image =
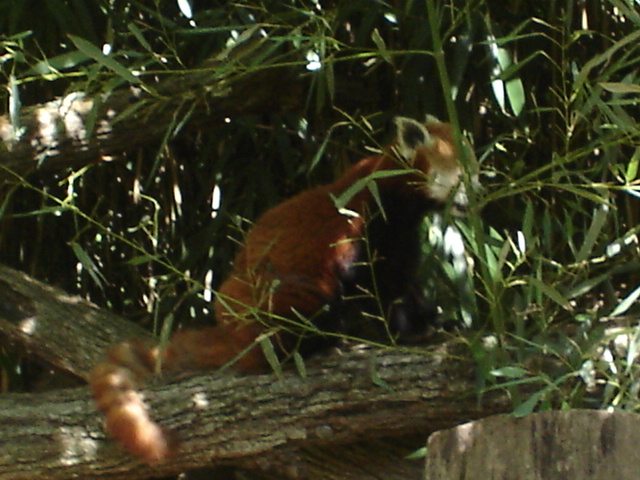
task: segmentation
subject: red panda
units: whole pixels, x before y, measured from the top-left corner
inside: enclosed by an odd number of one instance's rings
[[[321,332],[349,330],[349,304],[389,322],[385,326],[392,335],[402,337],[431,319],[429,310],[415,285],[416,259],[419,254],[419,226],[428,211],[448,203],[459,210],[466,207],[467,200],[451,126],[429,117],[425,124],[400,116],[396,119],[397,137],[395,144],[385,152],[359,161],[333,183],[305,191],[266,212],[247,234],[245,242],[235,258],[232,272],[217,293],[215,304],[216,325],[202,330],[186,330],[175,334],[163,351],[133,342],[117,345],[108,352],[107,359],[93,370],[90,382],[98,407],[106,415],[106,429],[127,449],[150,464],[168,458],[172,450],[168,435],[149,417],[142,397],[137,391],[145,379],[154,373],[159,362],[164,371],[214,369],[234,361],[234,368],[243,372],[266,372],[268,363],[259,341],[268,332],[273,346],[284,355],[301,347],[310,352],[324,342]],[[315,335],[305,334],[305,321],[315,329]]]

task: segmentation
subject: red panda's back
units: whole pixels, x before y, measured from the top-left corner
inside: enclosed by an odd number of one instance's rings
[[[234,263],[234,270],[219,290],[220,300],[229,299],[236,307],[229,309],[226,304],[217,307],[221,319],[242,316],[242,311],[258,308],[280,316],[290,316],[293,310],[303,315],[311,316],[335,295],[338,289],[336,271],[347,268],[356,257],[363,219],[341,214],[337,209],[326,187],[318,187],[301,193],[267,212],[258,220],[245,239],[245,243]]]

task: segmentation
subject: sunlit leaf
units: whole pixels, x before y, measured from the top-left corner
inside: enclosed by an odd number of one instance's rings
[[[492,78],[491,84],[496,100],[504,112],[507,112],[507,99],[512,111],[517,117],[522,111],[525,104],[525,96],[524,87],[521,80],[515,75],[505,78],[504,73],[512,68],[513,63],[511,53],[506,48],[499,45],[497,40],[492,32],[491,20],[487,17],[486,24],[489,33],[486,40],[489,47],[488,50],[493,59],[494,64],[492,74]]]
[[[132,74],[129,69],[110,56],[104,55],[102,51],[88,41],[74,35],[69,35],[69,37],[78,49],[89,57],[93,59],[101,65],[115,73],[123,79],[131,83],[137,84],[141,83],[139,78]]]
[[[21,125],[20,118],[21,103],[19,89],[14,75],[9,75],[9,84],[8,88],[9,92],[9,116],[11,121],[14,140],[19,140],[23,130]]]
[[[630,294],[621,301],[610,314],[611,317],[615,317],[623,314],[627,312],[636,302],[640,297],[640,286],[633,290]]]
[[[88,254],[79,244],[75,242],[71,242],[71,246],[77,258],[81,263],[85,271],[87,271],[97,285],[101,288],[103,288],[103,285],[106,280],[100,270],[95,263]]]
[[[572,91],[577,92],[582,91],[583,85],[588,81],[588,77],[592,70],[599,65],[610,60],[615,53],[619,50],[626,47],[630,44],[640,41],[640,30],[636,30],[616,42],[604,52],[593,57],[588,61],[585,64],[579,72]]]
[[[510,105],[513,112],[518,117],[523,110],[525,105],[526,99],[524,88],[522,81],[518,78],[514,78],[506,81],[506,90]]]
[[[179,9],[184,16],[189,19],[193,18],[193,13],[191,4],[189,0],[177,0],[177,4]]]
[[[495,369],[490,372],[492,376],[496,377],[515,378],[521,378],[525,377],[527,373],[526,370],[521,367],[515,366],[507,366]]]
[[[414,451],[405,457],[406,459],[413,460],[425,458],[427,453],[427,447],[423,447]]]
[[[628,164],[625,175],[625,180],[629,183],[633,182],[637,178],[640,161],[640,148],[636,148],[634,153]]]
[[[630,93],[640,93],[640,85],[630,83],[622,82],[601,82],[600,85],[606,90],[613,93],[623,94]]]

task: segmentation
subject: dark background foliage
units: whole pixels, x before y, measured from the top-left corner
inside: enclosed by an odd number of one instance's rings
[[[155,1],[13,0],[0,4],[1,110],[15,123],[14,110],[80,91],[95,97],[132,86],[120,68],[135,73],[145,91],[184,74],[204,72],[233,83],[248,75],[283,68],[300,88],[300,95],[273,111],[259,110],[217,121],[193,120],[187,108],[177,108],[164,136],[143,146],[108,154],[83,167],[56,172],[36,170],[25,178],[8,175],[0,188],[0,258],[2,262],[122,314],[159,332],[165,323],[206,321],[210,291],[224,278],[243,230],[270,206],[310,186],[331,180],[352,162],[391,138],[394,115],[421,118],[428,113],[450,120],[471,138],[481,165],[485,195],[477,201],[483,213],[457,225],[467,245],[462,268],[434,242],[425,241],[425,284],[452,319],[472,324],[472,341],[486,385],[537,380],[542,386],[539,395],[521,407],[527,410],[548,397],[576,405],[595,388],[606,393],[597,403],[636,409],[638,385],[631,374],[640,331],[637,326],[639,185],[638,76],[640,5],[632,0],[384,1]],[[551,351],[566,368],[555,377],[528,363],[528,352]],[[188,102],[206,101],[208,90],[183,92],[178,81],[173,88]],[[7,371],[16,369],[16,353],[6,350]],[[489,337],[504,347],[488,351],[481,345]],[[567,378],[581,378],[554,396]],[[239,50],[248,52],[243,63],[232,61]],[[140,119],[140,130],[153,119]],[[427,221],[426,233],[438,230]]]

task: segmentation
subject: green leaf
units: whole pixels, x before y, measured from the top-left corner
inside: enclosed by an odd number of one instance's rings
[[[374,28],[373,33],[372,31],[371,37],[373,41],[378,49],[378,54],[388,63],[392,64],[392,58],[389,54],[384,40],[380,34],[377,28]]]
[[[313,170],[318,164],[325,153],[327,147],[332,137],[333,133],[338,127],[347,126],[351,125],[351,122],[337,122],[330,127],[326,134],[322,143],[316,152],[310,164],[309,171]]]
[[[570,311],[574,310],[567,298],[563,295],[555,288],[551,285],[545,283],[536,277],[532,276],[528,276],[528,281],[546,296],[566,310]]]
[[[640,85],[624,82],[600,82],[600,86],[604,89],[610,92],[615,93],[621,94],[632,93],[640,93]]]
[[[282,366],[272,342],[270,336],[265,336],[259,340],[260,346],[265,356],[265,357],[273,371],[276,376],[281,379],[284,378],[284,372],[283,374]]]
[[[603,282],[611,278],[612,273],[606,273],[586,280],[571,288],[572,289],[566,293],[566,298],[570,299],[577,298],[588,293],[594,288]]]
[[[527,200],[526,203],[523,221],[522,233],[526,241],[527,246],[530,246],[534,244],[533,223],[534,225],[534,208],[532,202]]]
[[[576,262],[580,263],[584,261],[589,257],[598,238],[606,222],[609,210],[609,207],[605,204],[604,204],[595,209],[592,221],[582,246],[576,256]]]
[[[610,316],[613,317],[621,315],[625,313],[640,297],[640,285],[630,293],[625,299],[621,301],[611,313]]]
[[[134,265],[134,266],[156,261],[158,260],[158,257],[153,255],[149,255],[145,254],[146,255],[141,255],[133,257],[127,260],[125,263],[129,265]]]
[[[40,61],[27,71],[27,75],[50,75],[62,71],[72,69],[91,58],[81,51],[73,51]]]
[[[169,313],[163,320],[161,326],[159,337],[159,342],[162,347],[166,346],[170,341],[171,336],[173,331],[173,327],[175,319],[173,313]]]
[[[637,9],[637,7],[634,7],[634,3],[627,0],[608,0],[609,4],[610,3],[619,11],[618,18],[624,17],[634,23],[636,27],[640,27],[640,14]],[[639,3],[636,0],[635,4]]]
[[[12,73],[9,77],[8,87],[9,93],[9,110],[10,120],[13,127],[12,131],[14,140],[19,140],[22,134],[23,129],[20,123],[20,117],[21,103],[18,86],[15,76]]]
[[[375,364],[375,360],[372,356],[371,360],[370,369],[371,379],[373,383],[377,386],[382,388],[388,391],[394,391],[390,386],[385,380],[381,378]]]
[[[636,149],[627,167],[625,175],[625,180],[629,183],[633,182],[637,177],[640,160],[640,148],[636,148]]]
[[[507,80],[505,85],[506,91],[512,111],[515,116],[519,116],[523,109],[526,101],[526,97],[522,81],[518,77],[513,79]]]
[[[295,351],[292,356],[293,356],[295,366],[298,373],[303,379],[306,379],[307,377],[306,365],[302,356],[298,351]]]
[[[132,33],[141,45],[150,53],[154,53],[150,44],[148,43],[140,29],[132,22],[127,25],[128,30]]]
[[[347,188],[343,193],[336,197],[334,197],[334,203],[339,210],[344,208],[355,196],[365,188],[369,188],[375,196],[375,190],[374,181],[378,179],[387,178],[400,175],[405,175],[411,171],[407,169],[395,169],[393,170],[383,170],[377,171],[357,181]]]
[[[422,447],[414,451],[405,457],[405,459],[412,460],[422,459],[425,458],[427,451],[427,447]]]
[[[636,44],[640,39],[640,30],[636,30],[615,43],[608,49],[604,52],[591,58],[583,67],[580,71],[572,88],[573,92],[582,92],[583,85],[588,82],[589,75],[593,69],[602,63],[608,62],[616,52],[630,44]]]
[[[103,288],[103,284],[106,280],[96,265],[84,249],[80,245],[75,242],[71,242],[71,246],[76,256],[81,263],[83,267],[89,274],[93,279],[96,284],[102,289]]]
[[[629,335],[629,346],[626,357],[627,363],[625,370],[626,374],[630,374],[632,370],[635,370],[636,364],[636,360],[638,356],[638,352],[640,345],[640,327],[635,327],[633,335]]]
[[[545,393],[547,389],[543,389],[533,394],[525,401],[519,405],[514,409],[513,414],[515,417],[520,418],[527,416],[533,412],[537,404],[538,404]]]
[[[534,393],[524,402],[515,408],[513,412],[513,416],[520,418],[529,415],[543,398],[548,393],[556,389],[560,383],[561,383],[565,380],[566,376],[561,376],[540,390]],[[567,376],[573,375],[571,374]]]
[[[69,37],[76,47],[87,56],[93,59],[101,65],[112,71],[123,79],[134,84],[140,84],[141,80],[130,72],[129,69],[117,61],[112,57],[104,55],[100,49],[99,49],[91,43],[77,36],[69,34]]]
[[[507,113],[507,99],[511,109],[512,113],[517,116],[521,113],[524,107],[526,98],[523,84],[521,80],[512,73],[516,71],[513,64],[511,53],[505,48],[498,41],[494,35],[490,17],[485,17],[485,25],[487,30],[486,41],[488,45],[489,55],[493,56],[493,65],[491,85],[496,100],[503,112]]]

